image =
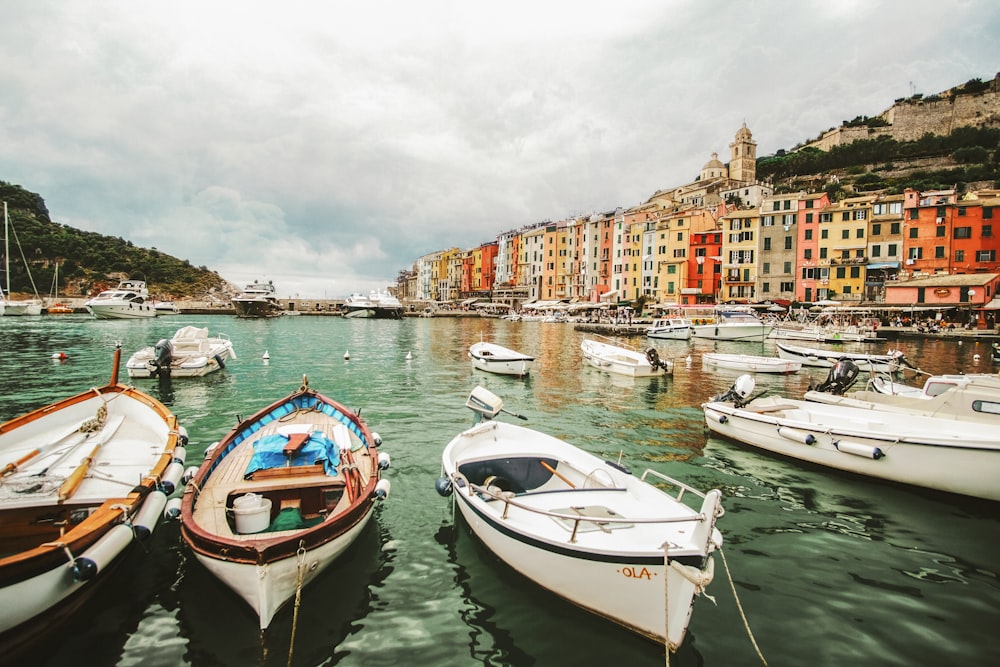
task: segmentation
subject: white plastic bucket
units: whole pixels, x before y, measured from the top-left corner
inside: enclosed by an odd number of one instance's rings
[[[236,530],[240,534],[247,534],[260,532],[266,529],[270,523],[271,500],[256,494],[248,493],[232,501]]]

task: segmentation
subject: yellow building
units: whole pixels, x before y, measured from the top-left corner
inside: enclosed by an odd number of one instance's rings
[[[871,195],[845,199],[824,208],[820,215],[818,250],[820,275],[818,294],[818,299],[834,299],[847,302],[859,302],[863,299],[866,271],[869,223],[872,217],[872,206],[877,197]]]
[[[726,302],[735,301],[756,301],[758,297],[756,289],[759,254],[759,246],[761,215],[758,209],[729,211],[722,219],[723,236],[722,253],[721,300]]]

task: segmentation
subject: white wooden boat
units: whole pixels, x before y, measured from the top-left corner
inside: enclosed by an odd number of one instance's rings
[[[206,568],[245,600],[258,615],[261,630],[266,629],[279,609],[353,544],[372,516],[376,502],[388,496],[389,482],[379,474],[389,465],[388,454],[375,450],[380,441],[359,414],[309,388],[306,379],[299,389],[237,424],[220,442],[212,445],[184,492],[181,507],[181,532],[184,542]]]
[[[852,353],[835,350],[794,346],[778,342],[776,346],[780,358],[801,362],[805,366],[832,368],[838,361],[846,359],[851,360],[861,371],[887,372],[892,373],[900,370],[903,366],[908,365],[902,351],[894,350],[884,354]]]
[[[133,387],[117,383],[121,349],[116,348],[111,382],[37,409],[0,425],[0,646],[6,659],[67,615],[103,581],[133,543],[145,541],[157,525],[167,500],[182,476],[186,438],[174,415],[159,401]]]
[[[666,359],[661,359],[656,349],[652,347],[643,352],[630,348],[603,342],[593,339],[584,339],[581,343],[581,348],[585,361],[592,366],[607,372],[633,377],[645,377],[671,374],[673,370],[673,362]]]
[[[471,345],[468,354],[473,367],[488,372],[505,375],[525,376],[529,374],[534,362],[534,357],[516,351],[490,342],[481,341]]]
[[[656,318],[646,331],[646,335],[651,338],[674,340],[689,340],[692,336],[692,325],[689,319],[681,317]]]
[[[801,369],[801,362],[781,358],[757,356],[744,354],[710,353],[702,353],[702,360],[703,366],[722,369],[764,373],[793,373]]]
[[[454,437],[442,454],[443,474],[436,486],[441,495],[452,495],[471,531],[500,559],[538,585],[583,608],[675,650],[683,641],[696,597],[712,581],[714,551],[723,544],[715,522],[723,512],[719,490],[702,493],[677,480],[650,469],[637,478],[618,462],[606,461],[545,433],[491,419],[503,410],[502,400],[479,386],[473,390],[466,405],[486,420]]]
[[[150,298],[146,282],[141,280],[126,280],[120,282],[116,288],[102,291],[95,297],[85,302],[86,309],[97,319],[140,319],[156,317],[158,313],[153,302]]]
[[[715,311],[714,321],[710,323],[693,325],[692,337],[719,340],[750,341],[762,341],[767,338],[774,327],[773,323],[763,321],[752,312],[748,310],[732,308],[720,308]]]
[[[881,341],[875,330],[854,326],[838,327],[829,325],[811,324],[802,324],[783,322],[776,325],[770,334],[770,338],[781,340],[801,340],[828,343],[847,342],[876,342]]]
[[[231,341],[227,335],[219,334],[209,338],[209,329],[189,325],[178,329],[171,339],[160,340],[153,346],[143,348],[134,353],[125,364],[129,377],[134,378],[167,377],[200,377],[225,367],[226,360],[237,358]]]
[[[984,423],[911,411],[901,412],[772,396],[749,399],[754,387],[752,376],[744,375],[739,378],[730,390],[702,405],[707,426],[713,433],[774,453],[839,470],[940,491],[991,500],[1000,500],[1000,428],[984,428]],[[1000,414],[1000,401],[986,407]]]

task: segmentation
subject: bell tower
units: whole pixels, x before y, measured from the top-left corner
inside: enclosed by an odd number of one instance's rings
[[[747,183],[752,183],[756,181],[756,142],[752,140],[752,135],[744,122],[742,126],[736,133],[734,142],[730,144],[731,152],[731,158],[729,166],[729,178],[736,181]]]

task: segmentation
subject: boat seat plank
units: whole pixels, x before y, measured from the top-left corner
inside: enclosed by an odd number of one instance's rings
[[[282,449],[286,457],[294,457],[305,445],[309,441],[311,434],[307,432],[301,433],[292,433],[288,435],[288,444]]]

